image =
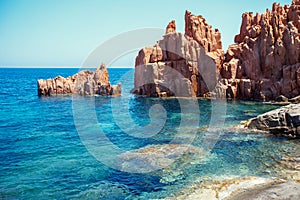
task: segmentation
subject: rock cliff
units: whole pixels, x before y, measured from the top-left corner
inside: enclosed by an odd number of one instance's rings
[[[223,78],[222,83],[234,98],[245,99],[271,100],[281,95],[291,98],[300,94],[300,4],[300,0],[293,0],[292,4],[283,6],[274,3],[271,10],[267,9],[265,13],[261,14],[245,13],[242,16],[242,23],[239,34],[235,36],[235,44],[229,46],[229,48],[225,56],[225,60],[220,71]]]
[[[186,34],[176,32],[176,25],[174,20],[169,23],[166,29],[166,33],[163,37],[163,39],[159,41],[153,46],[146,47],[141,50],[136,58],[135,69],[135,79],[133,92],[137,94],[155,97],[164,96],[202,96],[212,90],[216,85],[219,79],[218,72],[222,65],[224,54],[222,50],[221,36],[219,30],[213,30],[211,26],[206,23],[205,19],[201,16],[195,16],[186,10],[185,18]]]
[[[59,94],[68,94],[91,95],[96,95],[94,94],[103,95],[110,95],[117,96],[121,95],[121,84],[115,85],[117,86],[112,86],[109,81],[109,77],[108,72],[106,67],[103,63],[99,69],[98,67],[94,73],[94,71],[84,70],[72,76],[65,78],[61,76],[58,76],[52,79],[44,80],[38,80],[38,96],[47,96]]]
[[[196,16],[187,10],[185,14],[185,35],[176,31],[175,21],[171,21],[166,28],[166,35],[153,46],[147,47],[141,50],[136,59],[135,70],[135,86],[133,92],[140,95],[153,96],[211,96],[219,98],[232,98],[267,101],[276,99],[280,95],[290,98],[300,95],[300,0],[293,0],[291,5],[281,5],[274,3],[271,10],[267,9],[264,14],[243,13],[242,22],[239,34],[235,36],[235,44],[230,45],[225,55],[222,49],[221,34],[217,29],[213,30],[202,16]],[[177,71],[168,76],[172,70]]]

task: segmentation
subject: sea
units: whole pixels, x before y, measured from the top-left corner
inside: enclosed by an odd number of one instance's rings
[[[263,177],[279,177],[278,173],[274,168],[278,160],[292,152],[297,142],[287,139],[262,133],[242,130],[236,127],[240,122],[279,107],[261,102],[176,98],[149,98],[137,97],[129,92],[133,87],[133,69],[119,68],[108,68],[111,84],[122,83],[122,97],[101,96],[83,97],[72,95],[60,95],[40,98],[37,94],[37,80],[53,78],[59,75],[66,77],[74,74],[82,69],[68,68],[0,68],[0,199],[161,199],[173,196],[191,185],[209,180],[217,180],[221,178],[254,176]]]

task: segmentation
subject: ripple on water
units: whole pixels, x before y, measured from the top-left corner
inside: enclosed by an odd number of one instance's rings
[[[137,161],[141,161],[148,163],[148,171],[166,162],[168,166],[164,168],[150,173],[136,174],[119,171],[109,168],[94,158],[88,151],[82,143],[74,125],[72,110],[72,96],[62,96],[42,98],[37,97],[36,79],[54,77],[58,75],[66,76],[76,73],[79,69],[0,69],[0,169],[0,198],[7,199],[124,199],[152,199],[165,198],[177,192],[183,191],[188,186],[196,182],[212,181],[224,176],[254,176],[265,177],[278,176],[287,177],[279,173],[283,169],[274,167],[284,156],[293,157],[292,152],[299,152],[299,143],[263,134],[243,132],[232,129],[211,130],[209,139],[215,143],[214,148],[206,152],[204,158],[201,152],[209,147],[202,141],[204,136],[207,132],[212,109],[211,101],[199,100],[200,118],[199,128],[187,127],[183,129],[179,129],[181,117],[189,118],[192,122],[194,114],[181,115],[181,109],[177,99],[166,99],[136,98],[128,94],[120,98],[129,97],[129,112],[134,122],[138,125],[144,126],[150,124],[149,109],[155,104],[160,104],[167,110],[167,120],[162,130],[156,135],[150,138],[135,138],[122,131],[113,120],[111,109],[111,99],[107,97],[92,97],[95,101],[95,108],[99,123],[94,126],[100,126],[111,141],[120,148],[130,152],[121,156],[124,162],[120,165],[125,169],[140,170]],[[227,102],[227,115],[221,116],[225,121],[225,128],[237,124],[241,121],[277,107],[253,102]],[[172,161],[173,156],[179,155],[180,150],[172,152],[172,148],[164,151],[156,147],[170,146],[170,142],[179,132],[184,139],[194,132],[196,136],[192,143],[192,150],[188,151],[169,165],[168,161]],[[128,69],[109,69],[111,79],[116,83],[119,79]],[[127,81],[122,84],[124,91],[129,91],[133,84],[133,77],[129,77]],[[149,151],[141,156],[136,154],[139,150]],[[288,165],[287,159],[283,159],[283,165]],[[23,84],[16,84],[15,79]],[[89,130],[96,127],[85,127]],[[129,119],[123,119],[125,124]],[[151,149],[154,153],[150,154]],[[155,161],[157,157],[161,158]]]

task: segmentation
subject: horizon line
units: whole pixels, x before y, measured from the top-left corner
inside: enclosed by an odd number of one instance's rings
[[[15,65],[17,66],[0,66],[0,68],[4,69],[13,68],[25,68],[23,69],[27,68],[30,69],[30,68],[34,69],[32,68],[50,68],[65,69],[63,68],[78,69],[82,68],[84,69],[89,68],[93,69],[94,68],[98,68],[96,67],[90,67],[74,66],[19,66]],[[107,68],[133,68],[135,67],[129,66],[107,66]]]

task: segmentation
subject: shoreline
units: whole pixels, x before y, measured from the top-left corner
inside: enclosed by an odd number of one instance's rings
[[[272,169],[276,172],[276,176],[267,178],[253,176],[226,178],[221,181],[213,180],[202,183],[198,183],[196,181],[179,192],[166,199],[167,200],[199,199],[214,200],[241,200],[239,199],[248,200],[256,199],[267,200],[272,199],[276,200],[287,199],[296,200],[300,199],[300,147],[296,145],[293,148],[286,152],[282,152],[280,160],[277,160],[275,165],[272,165]],[[265,130],[251,129],[241,125],[230,127],[236,131],[233,132],[238,132],[243,131],[269,134],[277,138],[277,136]],[[299,138],[294,138],[295,143],[300,142]],[[273,111],[260,115],[261,116],[272,112]],[[216,177],[216,179],[220,178],[222,179],[222,177]]]

